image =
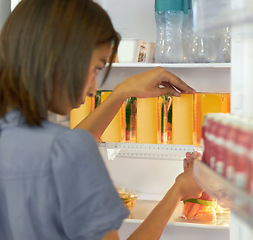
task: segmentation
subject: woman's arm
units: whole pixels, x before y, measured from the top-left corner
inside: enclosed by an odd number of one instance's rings
[[[195,93],[195,90],[190,87],[179,78],[173,74],[167,71],[162,68],[158,67],[143,73],[130,77],[120,84],[117,85],[111,95],[101,104],[86,118],[79,124],[75,127],[87,130],[98,140],[114,117],[115,116],[126,99],[130,97],[145,98],[152,97],[156,97],[167,94],[173,96],[180,96],[180,93]]]
[[[131,235],[128,239],[129,240],[156,240],[160,239],[162,233],[167,223],[174,211],[181,199],[180,193],[180,189],[176,183],[167,193],[165,196],[158,204],[143,222]],[[102,240],[119,240],[119,238],[118,231],[110,231],[112,232],[108,232]]]
[[[106,234],[102,240],[120,240],[118,233],[118,231],[116,230],[112,231],[111,231],[107,233]]]
[[[164,197],[153,210],[144,221],[133,233],[127,240],[143,240],[141,239],[150,240],[156,240],[160,239],[162,233],[167,223],[180,201],[192,198],[197,198],[201,196],[202,190],[196,181],[194,177],[193,170],[193,160],[188,167],[184,172],[177,177],[175,183],[166,194]]]
[[[201,196],[202,190],[196,181],[194,177],[193,170],[193,163],[194,159],[200,157],[200,154],[195,152],[193,155],[189,153],[184,161],[184,172],[177,177],[174,184],[166,194],[164,197],[152,211],[139,227],[132,233],[128,240],[159,240],[165,227],[167,223],[180,201],[192,198],[198,198]],[[107,234],[103,240],[119,240],[118,231],[112,231]]]

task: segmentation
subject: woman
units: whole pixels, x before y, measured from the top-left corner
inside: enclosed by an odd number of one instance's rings
[[[108,58],[112,61],[115,55],[119,41],[118,35],[115,31],[108,16],[103,9],[90,0],[22,0],[7,20],[2,30],[0,38],[0,198],[0,239],[10,240],[67,239],[85,239],[89,240],[106,239],[114,240],[119,239],[117,230],[129,213],[122,203],[107,172],[94,139],[98,139],[123,103],[129,97],[154,97],[164,94],[179,96],[179,92],[195,92],[177,77],[161,68],[157,68],[150,71],[127,79],[116,87],[108,99],[87,118],[81,122],[77,129],[72,130],[47,121],[48,111],[67,116],[72,108],[81,106],[87,96],[93,96],[96,92],[96,76],[98,71],[103,68]],[[192,174],[192,159],[186,171],[177,178],[175,183],[158,205],[138,229],[128,239],[159,239],[165,225],[180,200],[199,196],[201,191]]]

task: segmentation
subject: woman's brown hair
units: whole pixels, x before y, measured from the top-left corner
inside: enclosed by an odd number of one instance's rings
[[[105,11],[97,4],[90,0],[22,0],[9,17],[6,22],[2,30],[0,37],[0,118],[4,116],[10,108],[16,107],[21,111],[28,125],[40,125],[41,120],[47,119],[47,112],[54,103],[55,88],[59,94],[59,101],[63,94],[67,94],[73,107],[81,96],[87,75],[91,57],[93,51],[96,46],[108,42],[112,42],[113,46],[113,50],[110,60],[110,66],[116,53],[119,42],[119,36],[113,27],[109,17]],[[105,77],[107,77],[110,67],[109,67]]]

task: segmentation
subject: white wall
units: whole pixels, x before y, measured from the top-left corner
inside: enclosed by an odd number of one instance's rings
[[[156,42],[156,34],[155,11],[155,0],[111,0],[96,0],[108,13],[116,30],[119,32],[122,38],[130,38],[139,39],[150,42]]]
[[[11,11],[11,0],[0,0],[0,30],[2,29],[2,25],[3,26],[6,19],[9,15]]]
[[[11,11],[13,11],[13,10],[16,6],[21,0],[8,0],[11,1]]]

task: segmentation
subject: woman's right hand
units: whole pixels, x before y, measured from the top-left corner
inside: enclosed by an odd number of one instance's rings
[[[176,179],[176,184],[180,190],[180,194],[181,200],[185,200],[193,198],[198,198],[202,195],[203,190],[197,182],[194,176],[193,169],[194,161],[197,159],[201,158],[201,153],[195,151],[195,152],[186,154],[186,158],[184,160],[184,172],[179,175]]]
[[[113,93],[118,93],[124,100],[130,97],[145,98],[157,97],[163,95],[180,96],[180,93],[190,93],[194,94],[196,91],[188,85],[177,76],[172,73],[167,71],[159,66],[148,71],[132,76],[128,78],[124,81],[116,86]]]

